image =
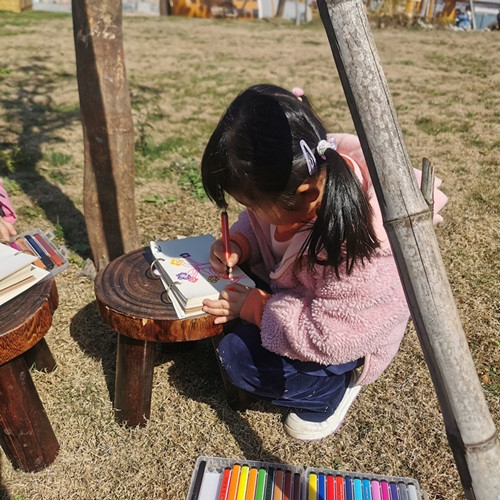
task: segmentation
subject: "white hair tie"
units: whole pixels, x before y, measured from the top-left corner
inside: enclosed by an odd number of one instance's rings
[[[326,159],[325,154],[327,149],[332,149],[336,150],[337,148],[337,144],[334,138],[332,137],[331,137],[326,140],[320,140],[316,148],[316,150],[319,156],[320,156],[324,159]]]

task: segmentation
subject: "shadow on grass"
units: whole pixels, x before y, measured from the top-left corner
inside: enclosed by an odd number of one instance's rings
[[[171,363],[168,372],[168,381],[184,397],[209,405],[216,411],[218,417],[227,427],[247,459],[271,462],[281,462],[280,458],[265,451],[262,441],[251,429],[242,413],[234,410],[229,406],[215,353],[210,339],[193,342],[157,344],[155,366]],[[101,361],[109,397],[112,402],[114,397],[116,354],[116,333],[103,323],[97,310],[96,302],[91,302],[73,317],[70,327],[70,335],[77,343],[85,355]],[[271,404],[255,402],[250,406],[266,412],[281,412]]]
[[[47,144],[55,145],[64,143],[61,132],[80,119],[78,102],[71,105],[57,105],[53,97],[60,89],[61,82],[71,79],[75,79],[75,75],[63,72],[55,73],[43,56],[36,56],[31,59],[30,64],[19,66],[15,71],[17,90],[17,97],[0,97],[0,105],[5,111],[5,130],[0,141],[0,175],[5,176],[17,182],[23,190],[44,213],[46,217],[55,226],[61,227],[65,240],[65,245],[84,259],[89,257],[89,248],[83,215],[70,198],[56,185],[49,182],[40,174],[38,166],[43,157],[42,147]],[[18,206],[19,215],[29,217],[31,214],[24,214]],[[83,191],[83,169],[81,185]]]
[[[0,483],[0,500],[12,500],[12,498],[6,487],[4,486]]]

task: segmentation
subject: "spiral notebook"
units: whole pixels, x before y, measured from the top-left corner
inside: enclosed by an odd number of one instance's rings
[[[205,298],[217,299],[223,288],[233,283],[237,283],[251,287],[255,287],[254,281],[238,267],[233,268],[230,278],[227,274],[216,271],[209,263],[210,248],[215,239],[211,234],[174,240],[158,241],[151,241],[150,246],[155,262],[155,267],[159,273],[168,295],[179,318],[202,314],[202,303]]]

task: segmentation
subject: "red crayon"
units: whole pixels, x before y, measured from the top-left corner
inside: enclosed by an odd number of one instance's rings
[[[231,470],[229,467],[224,469],[219,494],[218,500],[226,500],[228,492],[229,482],[231,474]]]
[[[326,496],[327,500],[334,500],[335,498],[335,483],[334,476],[330,475],[327,475],[326,492]]]
[[[342,476],[336,476],[336,500],[344,500],[345,496],[344,485],[344,481]]]
[[[226,261],[226,274],[230,275],[230,268],[227,264],[229,260],[231,253],[230,246],[229,229],[228,216],[227,211],[223,211],[221,214],[222,238],[223,249],[225,254]]]

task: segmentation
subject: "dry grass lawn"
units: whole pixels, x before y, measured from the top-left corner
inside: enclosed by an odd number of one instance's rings
[[[304,443],[286,437],[282,430],[282,411],[261,402],[239,414],[228,407],[210,340],[183,347],[169,346],[159,352],[154,374],[151,418],[144,428],[128,429],[115,424],[111,399],[114,389],[115,334],[99,320],[91,280],[80,275],[83,262],[90,256],[82,210],[83,151],[71,16],[1,13],[0,22],[0,174],[5,180],[19,213],[18,232],[37,227],[55,232],[59,243],[71,249],[70,267],[56,278],[61,301],[46,339],[59,365],[51,374],[31,373],[61,446],[56,462],[43,471],[32,474],[16,471],[1,453],[2,499],[20,500],[93,499],[185,499],[195,461],[200,454],[415,477],[432,500],[456,500],[464,498],[432,384],[414,328],[410,325],[397,357],[381,378],[361,393],[339,433],[320,442]],[[199,195],[198,165],[207,138],[226,105],[247,85],[265,81],[288,87],[303,86],[332,131],[354,131],[323,27],[319,23],[303,26],[265,21],[233,22],[179,18],[124,18],[125,57],[132,99],[137,145],[136,211],[143,244],[152,239],[218,232],[217,210]],[[436,228],[439,245],[483,391],[496,426],[500,426],[500,302],[498,293],[500,265],[500,61],[500,32],[374,29],[374,35],[412,162],[418,168],[424,156],[430,158],[450,200],[443,212],[445,222]]]

